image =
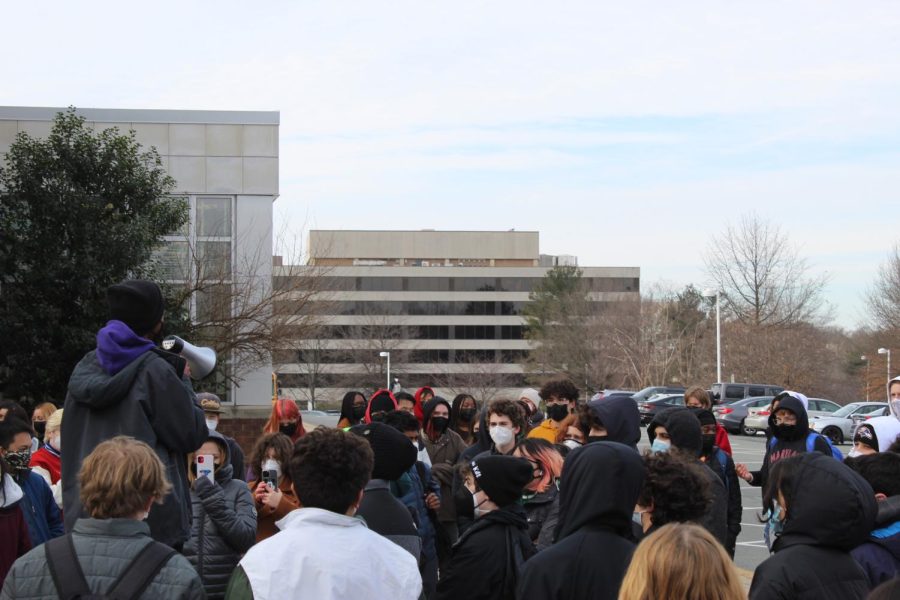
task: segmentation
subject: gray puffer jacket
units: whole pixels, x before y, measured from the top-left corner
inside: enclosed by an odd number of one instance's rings
[[[105,594],[134,558],[151,540],[149,526],[144,522],[128,519],[87,519],[78,519],[73,528],[73,544],[87,583],[95,594]],[[7,576],[0,594],[0,600],[7,600],[31,598],[59,598],[47,563],[43,544],[18,559]],[[201,599],[206,597],[199,576],[183,556],[175,554],[166,563],[140,597],[145,600],[172,599],[176,600]]]
[[[206,477],[196,478],[190,493],[193,512],[191,535],[184,547],[183,552],[200,576],[207,594],[210,599],[224,598],[229,579],[242,556],[255,543],[257,526],[257,513],[251,492],[244,482],[233,479],[233,468],[230,463],[229,448],[223,436],[212,430],[208,439],[216,442],[224,456],[223,465],[215,471],[216,484],[211,483]]]

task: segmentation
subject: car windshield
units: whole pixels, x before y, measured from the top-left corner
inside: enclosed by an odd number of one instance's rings
[[[856,403],[846,405],[833,413],[832,412],[832,416],[837,417],[847,417],[856,410],[860,405]]]

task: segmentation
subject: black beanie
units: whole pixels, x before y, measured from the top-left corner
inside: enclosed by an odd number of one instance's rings
[[[533,480],[533,469],[531,464],[527,459],[500,455],[491,455],[476,459],[471,462],[471,468],[477,484],[498,507],[502,507],[512,504],[520,498],[524,487]]]
[[[155,282],[144,280],[127,280],[121,283],[110,286],[107,290],[107,295],[110,312],[110,319],[122,321],[127,325],[138,335],[143,336],[150,332],[162,318],[164,310],[164,301],[160,288]]]
[[[404,434],[390,426],[379,422],[374,422],[369,424],[353,426],[349,431],[368,440],[374,455],[374,467],[371,475],[373,479],[381,479],[391,481],[398,479],[415,464],[417,457],[417,451],[410,441]]]
[[[692,407],[688,409],[696,416],[700,422],[701,426],[712,425],[716,425],[717,423],[715,417],[711,411],[707,409],[695,407]]]

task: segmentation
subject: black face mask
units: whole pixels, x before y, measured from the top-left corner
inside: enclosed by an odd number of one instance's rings
[[[773,433],[778,439],[785,440],[793,440],[797,439],[799,432],[798,425],[788,425],[783,424],[773,426]]]
[[[707,455],[712,452],[713,448],[714,448],[716,435],[714,434],[702,434],[702,454]]]
[[[45,433],[46,427],[46,421],[37,421],[32,423],[34,431],[36,432],[38,438],[43,439]]]
[[[461,409],[459,412],[460,419],[465,422],[470,422],[474,417],[477,410],[469,408],[470,409]]]
[[[588,436],[587,439],[586,443],[590,443],[597,442],[606,441],[608,440],[608,436]]]
[[[285,424],[281,424],[279,427],[280,432],[290,437],[293,437],[297,431],[298,425],[297,423],[287,423]]]
[[[446,417],[431,417],[431,423],[434,431],[442,433],[446,430],[450,420]]]
[[[364,404],[359,406],[354,406],[352,410],[352,415],[353,419],[358,421],[363,419],[365,415],[366,407]]]
[[[567,417],[569,413],[569,408],[567,404],[556,404],[550,405],[547,409],[547,413],[550,419],[556,421],[561,421]]]

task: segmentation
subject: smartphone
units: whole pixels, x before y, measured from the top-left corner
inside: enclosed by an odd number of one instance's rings
[[[278,486],[277,471],[273,470],[263,470],[262,475],[262,481],[268,485],[272,489],[276,489]]]
[[[195,459],[197,473],[197,477],[207,477],[210,481],[214,483],[214,459],[212,455],[197,455]]]

